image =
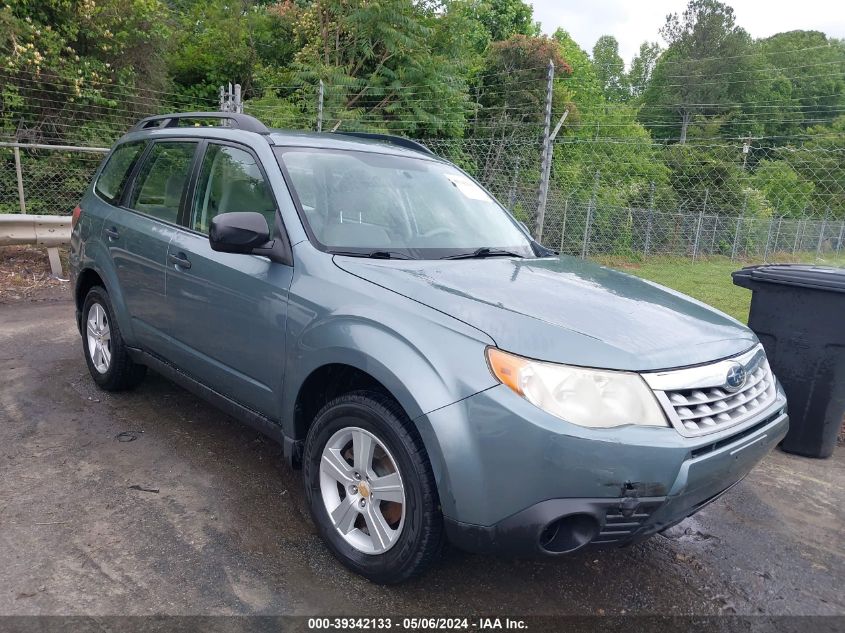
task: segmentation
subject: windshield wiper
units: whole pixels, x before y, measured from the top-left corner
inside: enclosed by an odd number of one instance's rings
[[[366,251],[362,252],[352,251],[343,251],[331,250],[331,254],[336,255],[358,257],[362,258],[383,259],[401,259],[408,260],[413,258],[403,253],[393,251],[381,250]]]
[[[504,256],[509,257],[523,258],[524,256],[509,250],[501,249],[497,249],[486,247],[482,247],[471,252],[448,256],[441,258],[448,260],[468,259],[494,257]]]

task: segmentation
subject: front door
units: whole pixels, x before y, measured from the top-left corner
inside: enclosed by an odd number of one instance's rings
[[[165,270],[168,246],[176,231],[181,202],[187,189],[188,178],[197,143],[188,141],[160,141],[152,144],[145,156],[130,191],[125,194],[122,206],[113,209],[103,224],[103,240],[108,246],[122,293],[130,317],[134,341],[142,347],[160,355],[165,354],[167,347],[166,331],[168,318],[165,296]]]
[[[211,219],[218,214],[250,211],[264,214],[273,233],[277,211],[273,196],[264,174],[255,156],[245,148],[209,141],[198,173],[196,187],[186,220],[187,227],[177,232],[169,244],[166,276],[168,309],[173,316],[170,332],[173,338],[172,355],[176,365],[208,386],[253,410],[273,419],[279,419],[281,386],[284,366],[286,314],[293,269],[262,256],[214,252],[210,247],[207,235]]]

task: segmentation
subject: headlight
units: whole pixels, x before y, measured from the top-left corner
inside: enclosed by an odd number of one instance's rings
[[[487,353],[488,362],[492,372],[499,381],[541,409],[571,423],[587,427],[614,427],[624,425],[669,426],[666,418],[652,391],[638,374],[618,371],[604,371],[537,361],[510,354],[495,348],[488,348]]]

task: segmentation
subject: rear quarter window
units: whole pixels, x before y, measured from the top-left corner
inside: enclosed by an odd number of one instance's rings
[[[120,198],[122,191],[132,167],[140,154],[145,142],[133,142],[124,144],[116,148],[108,158],[95,184],[95,190],[98,195],[109,203],[116,204]]]

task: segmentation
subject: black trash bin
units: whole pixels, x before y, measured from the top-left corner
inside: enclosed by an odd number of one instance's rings
[[[845,413],[845,269],[807,265],[789,265],[775,264],[749,267],[732,273],[734,284],[753,290],[749,321],[749,325],[763,344],[771,367],[787,394],[790,429],[781,446],[784,451],[812,457],[829,457],[833,452]]]

